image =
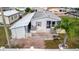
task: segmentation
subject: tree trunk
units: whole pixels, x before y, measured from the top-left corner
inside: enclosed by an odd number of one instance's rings
[[[68,39],[67,33],[66,33],[64,38],[63,47],[66,47],[67,37]]]

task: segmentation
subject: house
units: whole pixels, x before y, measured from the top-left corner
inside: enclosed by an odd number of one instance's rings
[[[27,34],[33,32],[31,31],[42,32],[50,32],[51,31],[51,27],[53,27],[57,25],[61,20],[58,16],[55,15],[48,11],[39,11],[31,13],[30,13],[26,15],[18,21],[15,23],[10,27],[12,35],[12,38],[18,38],[16,39],[25,38],[29,35]]]
[[[23,16],[24,16],[26,8],[27,7],[16,7],[15,10],[19,10],[20,11],[20,15]]]
[[[33,10],[42,11],[47,10],[47,7],[32,7],[31,9]]]
[[[57,15],[58,16],[65,16],[68,10],[69,12],[70,9],[62,7],[48,7],[48,9],[46,9]]]
[[[13,10],[12,9],[14,8],[8,7],[2,7],[3,11]]]
[[[13,10],[7,10],[9,11],[4,11],[4,15],[6,23],[6,24],[10,24],[14,22],[19,19],[20,15],[19,11]],[[2,16],[0,14],[0,20],[2,20]]]

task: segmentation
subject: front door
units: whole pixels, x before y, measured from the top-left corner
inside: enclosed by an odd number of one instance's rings
[[[28,32],[32,31],[31,30],[31,21],[28,26]]]

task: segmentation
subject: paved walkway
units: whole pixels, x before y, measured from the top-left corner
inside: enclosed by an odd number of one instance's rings
[[[41,32],[43,33],[32,33],[32,39],[36,39],[45,40],[53,40],[53,38],[52,34],[48,33],[47,33]]]

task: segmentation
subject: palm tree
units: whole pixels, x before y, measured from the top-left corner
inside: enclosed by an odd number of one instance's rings
[[[8,31],[7,27],[4,16],[3,11],[3,10],[4,9],[0,8],[1,9],[1,13],[4,25],[5,32],[7,41],[7,42],[10,49],[10,44]]]
[[[66,47],[66,43],[69,36],[70,38],[73,31],[71,30],[74,30],[74,23],[73,22],[68,20],[68,19],[65,18],[65,19],[61,21],[61,22],[57,27],[57,28],[61,28],[65,30],[66,31],[64,39],[64,41],[61,45],[61,47],[65,48]]]

